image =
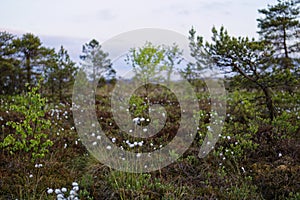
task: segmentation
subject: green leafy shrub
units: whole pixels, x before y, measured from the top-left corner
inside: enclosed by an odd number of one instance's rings
[[[15,104],[10,105],[10,110],[18,113],[25,118],[19,122],[15,121],[10,121],[5,124],[12,127],[15,131],[14,133],[6,136],[2,142],[0,142],[0,147],[5,150],[9,151],[10,154],[14,154],[18,152],[24,152],[28,154],[32,162],[39,158],[43,158],[48,151],[48,147],[52,146],[53,143],[48,137],[47,131],[50,129],[51,125],[50,121],[44,118],[46,111],[44,110],[46,103],[46,99],[42,97],[38,92],[40,85],[38,84],[37,86],[32,88],[27,85],[28,91],[24,96],[16,96],[15,100]]]

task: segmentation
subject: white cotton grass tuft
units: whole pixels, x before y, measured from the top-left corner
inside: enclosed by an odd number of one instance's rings
[[[47,194],[49,195],[53,194],[53,191],[56,195],[56,199],[59,200],[79,200],[79,195],[78,197],[79,191],[79,186],[77,182],[73,182],[72,184],[73,188],[71,189],[69,193],[66,191],[68,191],[66,187],[62,187],[61,189],[57,189],[53,190],[52,188],[47,188]],[[67,197],[63,196],[67,194],[68,194],[69,194],[69,196]]]
[[[57,200],[65,200],[64,195],[62,194],[58,194],[57,196]]]
[[[43,167],[43,164],[35,164],[35,168],[39,168]]]
[[[55,193],[57,194],[61,194],[62,193],[60,189],[55,189]]]
[[[64,186],[61,190],[63,193],[67,192],[67,190]]]
[[[130,143],[128,144],[130,148],[132,148],[136,145]]]
[[[53,189],[49,188],[48,187],[47,192],[48,194],[52,194],[53,193]]]
[[[138,117],[134,118],[133,117],[133,121],[136,125],[137,124],[140,122],[140,118]]]
[[[77,182],[73,182],[72,185],[73,186],[78,186],[78,183]]]
[[[143,146],[143,143],[145,142],[141,141],[139,143],[138,141],[138,146]]]

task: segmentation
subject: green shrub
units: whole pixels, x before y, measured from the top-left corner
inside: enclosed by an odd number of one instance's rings
[[[15,121],[10,121],[5,124],[12,127],[15,131],[14,133],[6,136],[2,142],[0,142],[0,148],[9,151],[10,154],[14,154],[20,152],[25,152],[30,158],[32,162],[39,158],[43,158],[48,151],[48,147],[53,144],[51,140],[48,137],[47,131],[50,129],[51,125],[50,121],[44,118],[46,111],[44,110],[46,103],[46,99],[42,97],[38,92],[40,86],[39,83],[36,87],[30,88],[27,84],[28,92],[23,96],[16,96],[15,100],[15,104],[10,105],[10,110],[18,113],[25,118],[19,122]]]

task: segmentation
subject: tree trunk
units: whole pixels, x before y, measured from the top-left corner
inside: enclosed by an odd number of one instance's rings
[[[287,40],[286,28],[284,26],[283,31],[283,40],[284,38],[283,42],[285,55],[285,58],[289,58],[287,44],[286,40]]]
[[[264,91],[266,105],[268,109],[269,113],[269,117],[272,122],[275,116],[274,107],[272,98],[270,90],[268,87],[262,86],[263,93]]]
[[[59,98],[61,103],[63,99],[62,96],[62,82],[63,81],[59,80]]]
[[[31,71],[30,62],[30,58],[28,54],[26,57],[26,62],[25,60],[26,64],[25,62],[26,67],[27,77],[27,82],[30,86],[31,84]]]

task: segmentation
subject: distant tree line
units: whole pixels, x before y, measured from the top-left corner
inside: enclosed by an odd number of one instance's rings
[[[41,93],[55,99],[62,101],[69,95],[70,95],[75,76],[79,68],[93,68],[95,76],[90,78],[100,78],[105,76],[105,72],[109,72],[109,76],[113,77],[115,72],[113,69],[107,54],[102,51],[98,41],[92,40],[88,43],[83,45],[82,55],[80,57],[82,61],[79,66],[73,61],[71,60],[67,50],[62,45],[58,51],[52,48],[48,48],[44,46],[38,36],[36,36],[31,33],[27,33],[19,37],[7,32],[0,32],[0,94],[5,95],[15,95],[24,93],[27,90],[26,83],[32,86],[36,85],[41,78],[43,79],[42,89]]]

